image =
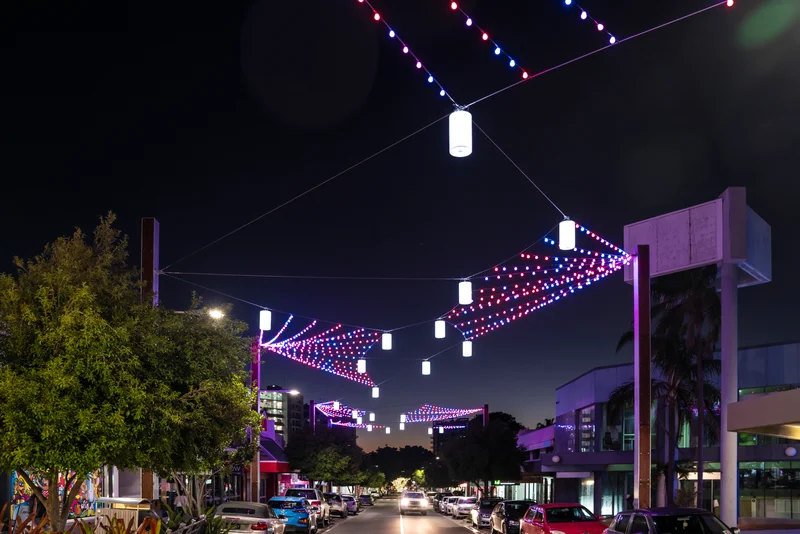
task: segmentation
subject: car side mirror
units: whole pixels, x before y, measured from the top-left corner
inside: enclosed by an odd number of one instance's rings
[[[740,534],[741,532],[741,530],[737,527],[733,527],[731,530],[732,534]]]

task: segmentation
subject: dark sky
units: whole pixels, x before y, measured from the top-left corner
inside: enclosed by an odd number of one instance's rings
[[[201,2],[81,2],[44,6],[21,2],[4,17],[2,104],[2,266],[10,271],[12,255],[29,256],[76,225],[90,230],[99,215],[113,209],[136,246],[141,216],[156,216],[162,224],[162,267],[452,110],[356,0]],[[740,343],[750,344],[796,340],[798,192],[800,5],[796,0],[738,0],[734,9],[718,8],[549,73],[472,108],[474,118],[571,217],[621,245],[624,224],[715,198],[729,185],[747,186],[749,203],[773,227],[774,283],[741,291]],[[174,267],[185,271],[349,276],[459,277],[490,266],[530,244],[561,217],[477,131],[473,156],[458,161],[447,154],[447,122],[441,123],[298,201]],[[264,370],[267,380],[299,389],[309,398],[342,401],[378,413],[379,422],[395,422],[399,413],[427,402],[456,407],[490,406],[511,413],[528,426],[554,414],[554,388],[595,366],[628,361],[631,353],[614,354],[616,339],[631,321],[631,290],[619,276],[478,341],[470,361],[454,351],[433,359],[433,376],[420,377],[419,359],[448,345],[433,339],[431,324],[397,334],[392,353],[375,352],[369,371],[377,382],[387,380],[379,400],[370,399],[368,389],[273,356]],[[196,278],[197,282],[276,309],[383,329],[433,318],[456,302],[456,282],[377,282]],[[448,7],[449,0],[375,0],[375,5],[456,99],[465,104],[519,79]],[[532,73],[605,45],[607,39],[557,0],[467,0],[461,5]],[[710,4],[698,1],[585,0],[585,7],[620,39]],[[362,446],[427,442],[422,426],[413,432],[362,436]],[[164,279],[161,294],[166,305],[185,305],[190,286]],[[258,310],[239,303],[234,313],[256,326]],[[205,291],[209,304],[226,300]]]

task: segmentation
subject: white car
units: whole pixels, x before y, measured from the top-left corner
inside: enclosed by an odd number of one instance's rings
[[[475,506],[477,502],[477,497],[459,497],[453,505],[453,509],[452,513],[453,517],[457,519],[463,516],[469,516],[471,511]]]
[[[284,534],[285,524],[275,513],[267,503],[237,502],[232,501],[220,504],[215,510],[214,514],[223,518],[230,529],[231,534],[250,534],[254,531],[262,531],[269,534]]]
[[[428,501],[424,493],[420,492],[403,492],[399,501],[399,510],[401,515],[405,515],[407,513],[419,513],[426,516],[429,505]]]
[[[449,497],[446,501],[445,510],[445,514],[449,515],[453,515],[454,507],[458,501],[461,497],[457,496],[451,496],[453,497]]]

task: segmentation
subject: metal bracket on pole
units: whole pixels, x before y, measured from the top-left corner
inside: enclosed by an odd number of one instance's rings
[[[650,276],[650,256],[649,245],[638,245],[636,255],[633,262],[634,282],[634,430],[634,478],[633,499],[635,508],[649,508],[651,500],[651,333]]]

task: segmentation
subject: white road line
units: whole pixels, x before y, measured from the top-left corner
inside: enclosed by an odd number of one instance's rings
[[[405,534],[404,529],[404,516],[402,513],[400,516],[400,534]]]

